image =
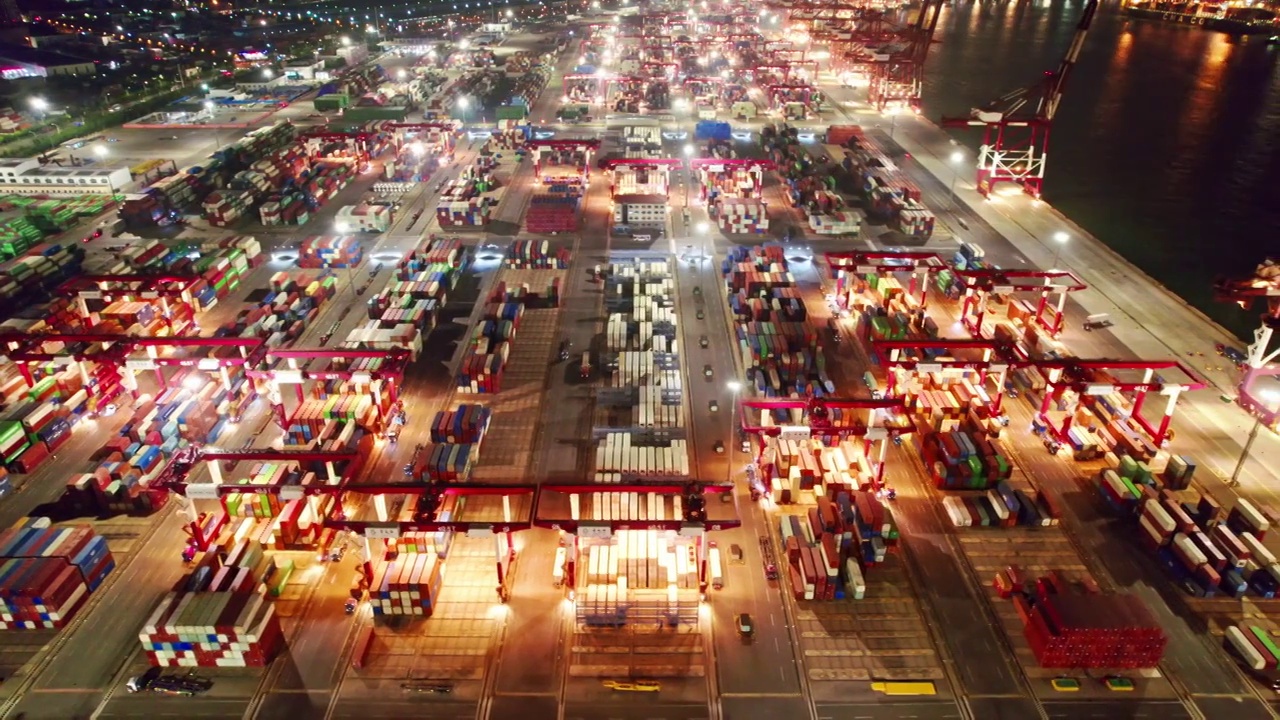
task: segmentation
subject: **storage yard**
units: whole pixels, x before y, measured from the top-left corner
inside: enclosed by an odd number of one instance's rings
[[[698,15],[600,12],[566,30],[491,23],[470,39],[401,47],[320,88],[311,124],[287,107],[229,137],[172,145],[180,162],[140,164],[118,196],[6,197],[0,209],[0,341],[7,361],[0,371],[0,716],[93,717],[727,717],[1276,717],[1270,684],[1280,660],[1280,577],[1271,497],[1247,472],[1241,489],[1222,482],[1218,445],[1205,441],[1202,361],[1146,343],[1139,359],[1081,305],[1093,290],[1076,271],[1036,269],[978,214],[959,236],[945,182],[925,173],[874,120],[887,105],[918,101],[916,86],[887,71],[846,19],[819,8],[756,11],[716,2]],[[767,19],[772,14],[808,28],[804,41],[831,53],[834,70],[866,79],[867,95],[846,104],[844,88]],[[1266,265],[1257,278],[1218,289],[1226,301],[1273,296]],[[1246,391],[1238,399],[1271,423],[1265,391]],[[151,666],[167,672],[149,692],[130,685]],[[161,691],[207,681],[190,698]],[[123,128],[121,147],[143,144]]]

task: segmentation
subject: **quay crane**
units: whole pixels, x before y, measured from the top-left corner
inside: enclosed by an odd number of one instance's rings
[[[938,23],[943,2],[939,0],[925,0],[913,24],[904,31],[905,46],[900,46],[896,52],[887,53],[887,59],[882,60],[878,50],[872,68],[869,101],[881,111],[894,104],[901,104],[914,111],[919,111],[925,63]]]
[[[977,189],[984,197],[989,195],[996,184],[1003,182],[1013,182],[1022,186],[1027,193],[1036,198],[1040,198],[1046,164],[1049,130],[1061,101],[1066,82],[1078,58],[1085,39],[1099,5],[1098,0],[1088,0],[1067,51],[1055,71],[1046,72],[1041,83],[1012,91],[982,108],[974,109],[968,118],[942,118],[942,126],[955,128],[984,127],[984,139],[980,149],[977,167]]]
[[[1280,409],[1274,409],[1266,402],[1262,392],[1255,392],[1255,387],[1263,378],[1280,376],[1280,365],[1273,364],[1280,356],[1280,346],[1272,350],[1272,341],[1276,331],[1280,329],[1280,261],[1269,259],[1257,267],[1251,277],[1237,280],[1221,279],[1214,284],[1215,298],[1220,301],[1236,303],[1245,310],[1251,309],[1254,301],[1261,299],[1266,305],[1260,319],[1260,325],[1254,332],[1254,341],[1247,346],[1243,364],[1247,366],[1239,387],[1239,404],[1273,430],[1280,430]]]

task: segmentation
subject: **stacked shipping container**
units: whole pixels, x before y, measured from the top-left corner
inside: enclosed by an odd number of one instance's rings
[[[63,627],[116,566],[105,540],[88,527],[51,527],[47,518],[25,518],[12,528],[0,532],[0,629],[42,629]]]
[[[1123,594],[1100,594],[1091,586],[1082,591],[1068,586],[1056,575],[1025,582],[1018,568],[1006,569],[995,582],[1003,594],[1011,595],[1024,626],[1024,633],[1040,666],[1048,668],[1086,668],[1109,669],[1158,667],[1168,639],[1144,603],[1135,596]]]

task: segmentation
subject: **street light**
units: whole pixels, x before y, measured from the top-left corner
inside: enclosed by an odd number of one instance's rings
[[[465,127],[467,120],[467,111],[470,105],[470,99],[466,96],[461,96],[457,102],[457,107],[462,111],[462,115],[461,119]]]
[[[736,425],[736,402],[738,394],[743,385],[737,380],[729,380],[725,386],[731,393],[730,416],[730,443],[726,476],[727,482],[732,485],[732,470],[735,450],[738,442],[738,435]]]
[[[950,187],[950,195],[949,199],[948,210],[954,209],[956,198],[955,188],[958,177],[959,166],[964,161],[964,154],[957,150],[952,153],[950,157],[953,172],[953,176]]]
[[[100,161],[104,161],[110,154],[109,148],[104,145],[96,145],[93,150],[94,154],[97,155]],[[110,171],[108,168],[107,177],[110,197],[114,200],[115,191]]]
[[[690,199],[690,188],[693,182],[694,174],[691,166],[686,161],[686,171],[687,175],[685,187],[685,213],[686,223],[688,222],[688,218]],[[690,143],[684,144],[683,151],[686,159],[691,159],[695,151],[694,145]]]
[[[1231,487],[1239,487],[1239,477],[1245,463],[1249,456],[1253,444],[1262,425],[1262,419],[1261,414],[1256,414],[1255,420],[1230,479],[1227,484]],[[1269,390],[1259,391],[1258,399],[1268,405],[1280,402],[1280,392]]]
[[[896,119],[900,112],[900,107],[894,106],[885,110],[885,113],[891,118],[890,138],[892,139],[894,136],[896,128]]]
[[[1053,238],[1055,242],[1055,252],[1052,265],[1050,269],[1056,269],[1058,265],[1061,250],[1070,241],[1070,236],[1065,231],[1059,231],[1054,233]]]
[[[41,113],[43,113],[47,111],[49,107],[48,101],[41,97],[34,97],[30,99],[30,104],[32,108]]]

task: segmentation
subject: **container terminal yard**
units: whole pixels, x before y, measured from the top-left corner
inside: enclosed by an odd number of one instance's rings
[[[1242,354],[1229,336],[1038,200],[1047,130],[1095,5],[1085,4],[1077,39],[1038,102],[943,123],[993,132],[976,159],[915,111],[936,3],[899,28],[859,5],[704,3],[693,9],[651,3],[595,10],[565,23],[505,26],[496,45],[423,38],[368,61],[346,92],[418,82],[419,109],[374,113],[308,95],[244,131],[114,129],[111,156],[172,171],[130,183],[110,213],[104,195],[12,201],[0,281],[3,296],[0,543],[0,716],[29,718],[202,717],[465,718],[1276,718],[1280,654],[1275,492],[1268,484],[1280,400],[1270,330],[1280,323],[1280,273],[1272,263],[1215,291],[1263,314],[1256,342]],[[502,65],[510,94],[499,106],[475,107]]]

